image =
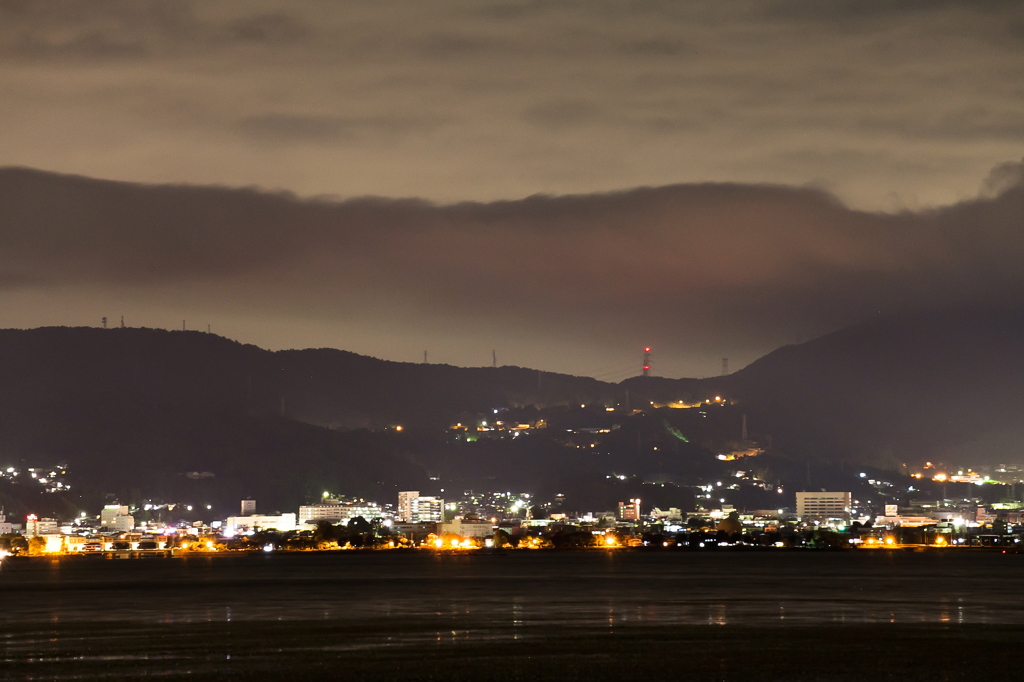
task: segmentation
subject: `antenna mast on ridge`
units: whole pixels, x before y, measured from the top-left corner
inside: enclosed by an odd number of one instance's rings
[[[643,369],[642,376],[646,377],[650,377],[650,359],[651,347],[644,347],[643,365]]]

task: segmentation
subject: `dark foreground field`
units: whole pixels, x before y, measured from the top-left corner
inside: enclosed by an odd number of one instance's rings
[[[735,626],[632,627],[541,632],[493,632],[491,639],[479,640],[457,630],[441,630],[442,623],[425,621],[379,631],[314,621],[270,623],[165,624],[146,626],[119,623],[52,625],[28,629],[6,628],[0,633],[6,653],[0,671],[2,679],[124,680],[154,677],[164,679],[296,681],[305,679],[398,680],[581,680],[685,680],[702,681],[863,680],[938,681],[961,680],[1008,680],[1024,678],[1020,645],[1024,638],[1024,626],[928,625],[787,626],[755,629]]]

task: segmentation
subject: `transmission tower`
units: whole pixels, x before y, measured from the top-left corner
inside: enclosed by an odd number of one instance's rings
[[[728,368],[728,360],[727,356],[722,358],[721,375],[724,376],[729,373]]]
[[[646,346],[644,350],[643,361],[643,371],[642,376],[646,377],[650,377],[650,358],[651,348]]]

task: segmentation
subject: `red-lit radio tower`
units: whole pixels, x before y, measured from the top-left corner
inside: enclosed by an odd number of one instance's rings
[[[645,347],[644,351],[643,362],[643,372],[642,376],[646,377],[650,376],[650,354],[651,350],[650,347]]]

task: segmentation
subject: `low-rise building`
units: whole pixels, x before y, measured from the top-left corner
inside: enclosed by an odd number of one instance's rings
[[[60,524],[56,519],[48,518],[40,518],[33,514],[29,514],[26,520],[25,529],[25,534],[27,537],[46,536],[59,536],[60,532]]]
[[[286,532],[296,530],[296,513],[285,513],[277,515],[256,515],[229,517],[224,523],[224,535],[230,536],[251,531],[274,530],[281,532]]]
[[[849,516],[852,500],[852,492],[797,492],[796,496],[797,516],[801,518],[845,518]]]
[[[440,535],[442,524],[433,522],[419,523],[412,523],[397,521],[391,527],[391,532],[410,541],[415,544],[421,543],[431,535]]]
[[[494,534],[494,525],[489,521],[466,519],[456,519],[451,522],[442,524],[442,533],[447,534],[452,534],[468,538],[486,538]]]
[[[376,503],[344,503],[337,501],[328,501],[323,503],[299,506],[298,523],[301,528],[307,524],[314,524],[324,521],[334,524],[345,523],[354,518],[361,517],[368,521],[384,518],[383,510]]]

